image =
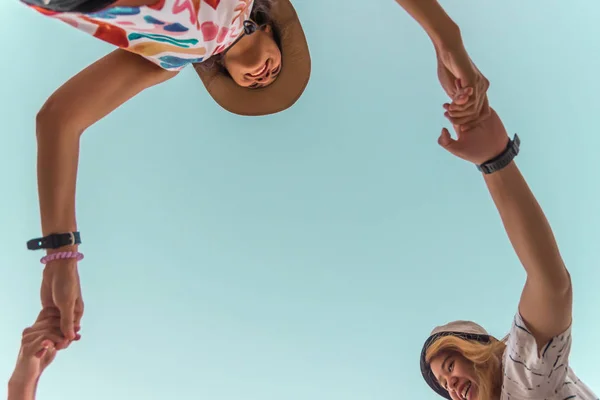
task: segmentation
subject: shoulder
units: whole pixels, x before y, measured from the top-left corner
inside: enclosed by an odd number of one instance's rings
[[[503,385],[503,392],[537,397],[549,395],[557,391],[564,383],[569,371],[569,357],[571,346],[571,327],[567,328],[564,332],[552,338],[540,348],[534,337],[519,313],[515,317],[508,337],[506,341],[506,347],[503,357],[504,380]]]

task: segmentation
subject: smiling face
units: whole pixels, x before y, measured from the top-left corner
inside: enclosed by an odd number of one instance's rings
[[[270,25],[265,25],[252,34],[243,36],[235,45],[228,50],[224,57],[223,64],[235,82],[242,87],[255,88],[265,87],[274,82],[281,70],[282,64],[282,57],[281,52],[275,40],[273,29]]]
[[[473,363],[457,352],[444,351],[437,355],[431,360],[430,365],[432,371],[440,385],[447,390],[453,400],[478,400],[478,385]]]

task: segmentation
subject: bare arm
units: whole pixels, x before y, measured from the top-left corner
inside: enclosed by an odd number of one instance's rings
[[[76,179],[78,163],[80,135],[89,127],[107,115],[143,90],[173,77],[177,73],[164,70],[139,56],[122,50],[116,50],[85,69],[62,86],[49,98],[39,113],[37,119],[38,162],[38,186],[43,234],[60,233],[76,230],[75,201]]]
[[[408,12],[421,26],[429,36],[436,47],[445,42],[450,41],[460,40],[460,31],[455,22],[451,19],[438,2],[437,0],[396,0],[398,4]]]
[[[9,382],[8,387],[8,400],[35,400],[35,396],[37,388],[37,384],[24,384],[17,382]]]
[[[510,241],[527,273],[527,279],[519,305],[519,311],[530,329],[540,347],[544,345],[553,337],[565,331],[570,326],[572,315],[572,292],[570,276],[563,262],[551,228],[542,210],[514,162],[503,170],[485,176],[485,181],[499,212]]]

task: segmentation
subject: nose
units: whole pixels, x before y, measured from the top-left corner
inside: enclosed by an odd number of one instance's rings
[[[450,377],[448,381],[448,389],[451,390],[456,390],[458,386],[458,382],[459,382],[458,378],[454,377]]]

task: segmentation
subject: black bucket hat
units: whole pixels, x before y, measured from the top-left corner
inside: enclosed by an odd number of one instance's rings
[[[439,395],[449,400],[452,400],[448,391],[441,386],[434,375],[429,364],[426,361],[426,353],[430,346],[441,337],[452,336],[467,340],[483,343],[489,343],[492,337],[482,326],[470,321],[455,321],[445,325],[436,327],[425,342],[422,349],[420,359],[420,366],[423,377],[428,385]]]

